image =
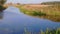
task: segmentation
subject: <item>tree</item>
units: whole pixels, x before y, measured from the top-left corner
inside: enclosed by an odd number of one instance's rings
[[[7,8],[4,7],[3,6],[6,1],[7,0],[0,0],[0,12],[4,10],[5,9]]]
[[[2,5],[8,0],[0,0],[0,5]]]

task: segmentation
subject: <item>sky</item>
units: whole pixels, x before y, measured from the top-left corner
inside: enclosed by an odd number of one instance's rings
[[[26,3],[24,4],[31,3],[39,3],[49,1],[60,1],[60,0],[7,0],[6,4],[7,3],[11,2],[14,3]]]

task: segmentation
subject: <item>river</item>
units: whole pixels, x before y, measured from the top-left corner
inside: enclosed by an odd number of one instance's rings
[[[3,13],[3,17],[4,18],[0,19],[0,34],[20,34],[24,33],[24,29],[25,29],[30,32],[39,32],[41,30],[45,31],[47,28],[54,29],[59,28],[60,27],[60,23],[51,21],[46,19],[43,19],[35,17],[29,16],[25,14],[24,14],[21,12],[20,12],[18,8],[12,7],[7,8],[6,11],[5,9]]]

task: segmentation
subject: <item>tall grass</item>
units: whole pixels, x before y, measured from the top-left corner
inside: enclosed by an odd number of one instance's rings
[[[23,30],[25,30],[25,34],[60,34],[60,28],[54,29],[56,30],[51,30],[47,28],[46,31],[41,30],[39,33],[30,32],[25,29]]]

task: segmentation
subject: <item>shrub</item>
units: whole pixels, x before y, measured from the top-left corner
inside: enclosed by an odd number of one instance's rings
[[[0,5],[0,11],[7,9],[6,8]]]
[[[42,11],[37,12],[39,11],[33,11],[32,15],[37,16],[46,16],[46,14],[41,12]]]
[[[7,0],[0,0],[0,4],[3,5],[6,1]]]

